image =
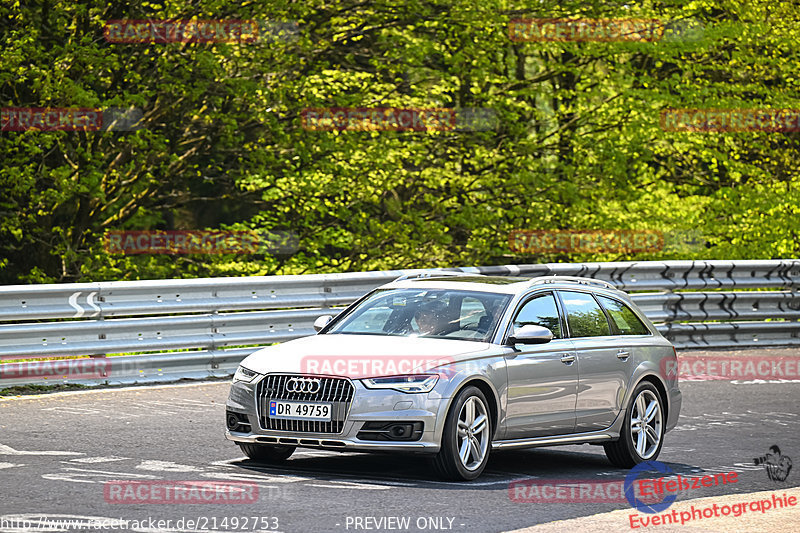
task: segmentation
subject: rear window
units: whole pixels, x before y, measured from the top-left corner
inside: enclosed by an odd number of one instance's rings
[[[620,334],[625,335],[647,335],[651,334],[645,325],[628,306],[621,302],[607,297],[598,296],[599,301],[608,313]]]

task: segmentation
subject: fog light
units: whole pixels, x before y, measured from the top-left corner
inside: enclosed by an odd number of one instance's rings
[[[421,421],[408,422],[378,421],[376,422],[366,422],[357,435],[357,439],[372,441],[417,441],[421,439],[423,431],[424,425]]]
[[[229,431],[250,432],[250,424],[247,415],[227,410],[226,413],[226,425]]]
[[[400,439],[406,437],[411,434],[411,429],[410,425],[404,424],[398,424],[391,427],[390,431],[391,437]]]

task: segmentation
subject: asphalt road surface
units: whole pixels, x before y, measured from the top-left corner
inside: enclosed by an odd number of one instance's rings
[[[623,481],[628,471],[613,468],[600,447],[585,445],[494,453],[482,478],[472,483],[438,482],[427,460],[417,456],[374,455],[299,449],[282,468],[264,467],[245,459],[236,446],[224,439],[224,405],[229,385],[225,382],[87,391],[5,399],[0,404],[0,531],[274,531],[297,532],[393,531],[505,531],[616,510],[634,511],[626,500],[606,502],[515,502],[512,481],[524,480]],[[754,382],[700,381],[683,383],[684,403],[678,428],[668,434],[659,460],[684,477],[735,471],[737,482],[678,493],[677,500],[785,489],[800,486],[800,464],[783,482],[770,480],[765,469],[752,461],[777,444],[783,454],[800,462],[800,382]],[[123,503],[126,489],[154,481],[183,481],[182,486],[209,487],[211,483],[244,482],[242,491],[217,495],[215,503]],[[618,519],[619,530],[631,530],[626,516]],[[55,520],[77,520],[71,525],[54,525]]]

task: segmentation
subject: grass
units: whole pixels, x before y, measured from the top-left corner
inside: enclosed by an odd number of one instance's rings
[[[32,385],[26,385],[14,386],[3,389],[0,389],[0,397],[9,396],[13,396],[28,395],[44,393],[81,390],[92,388],[88,386],[80,384],[64,384],[42,385]]]
[[[200,379],[181,378],[176,380],[135,383],[114,384],[104,383],[92,385],[76,384],[28,385],[13,386],[4,389],[0,389],[0,397],[18,396],[91,389],[95,390],[100,389],[108,389],[121,388],[133,386],[140,386],[157,385],[166,383],[171,384],[189,383],[210,382],[230,382],[231,376],[225,376],[223,377],[207,377]]]

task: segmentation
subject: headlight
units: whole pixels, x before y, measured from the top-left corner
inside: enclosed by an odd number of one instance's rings
[[[361,380],[365,387],[372,389],[391,389],[407,393],[426,393],[431,391],[434,387],[438,380],[438,375],[431,375],[425,374],[423,375],[417,375],[395,376],[370,378]]]
[[[233,382],[242,382],[251,383],[259,374],[253,371],[242,366],[239,366],[236,371],[233,378]]]

